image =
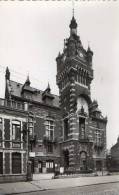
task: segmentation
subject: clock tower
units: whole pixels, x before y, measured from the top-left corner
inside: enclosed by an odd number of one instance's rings
[[[93,103],[91,100],[91,96],[90,85],[93,79],[93,75],[92,62],[93,53],[89,46],[87,50],[84,49],[80,38],[77,34],[77,24],[76,20],[73,15],[69,26],[70,30],[70,37],[64,40],[64,48],[62,53],[60,53],[56,59],[57,65],[57,74],[56,78],[59,89],[59,94],[60,106],[62,114],[63,127],[61,136],[60,141],[62,161],[62,165],[67,169],[72,169],[84,170],[91,169],[93,165],[93,150],[94,146],[93,141],[93,135],[91,140],[89,134],[91,121],[92,107]]]

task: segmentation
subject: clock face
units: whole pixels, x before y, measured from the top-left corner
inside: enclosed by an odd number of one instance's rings
[[[82,59],[84,57],[83,53],[80,51],[79,50],[79,55]]]
[[[86,100],[82,97],[79,97],[77,100],[77,111],[80,111],[83,106],[83,108],[85,113],[88,114],[89,113],[88,108],[88,104]]]

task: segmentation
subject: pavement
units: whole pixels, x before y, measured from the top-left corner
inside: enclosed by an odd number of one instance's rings
[[[108,176],[102,176],[84,177],[59,179],[50,179],[52,178],[36,180],[30,182],[26,182],[8,183],[0,184],[0,195],[9,195],[27,193],[40,191],[49,190],[54,190],[64,188],[69,188],[87,186],[92,185],[108,183],[112,183],[119,182],[119,175],[112,175]]]

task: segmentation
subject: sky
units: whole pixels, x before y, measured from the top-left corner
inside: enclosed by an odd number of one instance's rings
[[[51,88],[53,94],[58,94],[58,88],[56,84],[56,62],[55,60],[59,52],[62,52],[64,39],[69,37],[69,26],[72,15],[72,2],[67,0],[68,1],[1,1],[0,4],[0,97],[4,98],[5,81],[4,76],[6,67],[9,67],[11,74],[11,79],[19,82],[24,83],[28,74],[30,75],[31,86],[35,87],[44,91],[49,81]],[[75,11],[75,17],[78,24],[78,34],[80,37],[84,48],[87,49],[89,43],[94,53],[93,59],[94,79],[91,85],[91,95],[92,99],[96,99],[98,101],[99,107],[103,114],[103,115],[108,117],[107,132],[107,148],[109,148],[114,144],[115,144],[119,135],[119,65],[118,61],[119,43],[119,2],[115,0],[85,1],[75,1],[74,5]]]

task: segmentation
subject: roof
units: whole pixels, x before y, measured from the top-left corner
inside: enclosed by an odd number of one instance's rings
[[[42,98],[42,96],[44,92],[45,91],[42,91],[38,89],[34,88],[29,85],[30,86],[27,86],[23,84],[10,80],[9,83],[9,89],[11,96],[15,96],[17,98],[23,98],[22,94],[23,88],[26,91],[31,92],[32,96],[32,99],[31,100],[35,102],[42,103],[44,104],[44,102]],[[53,94],[49,94],[53,96],[52,102],[52,106],[59,107],[59,96]]]

